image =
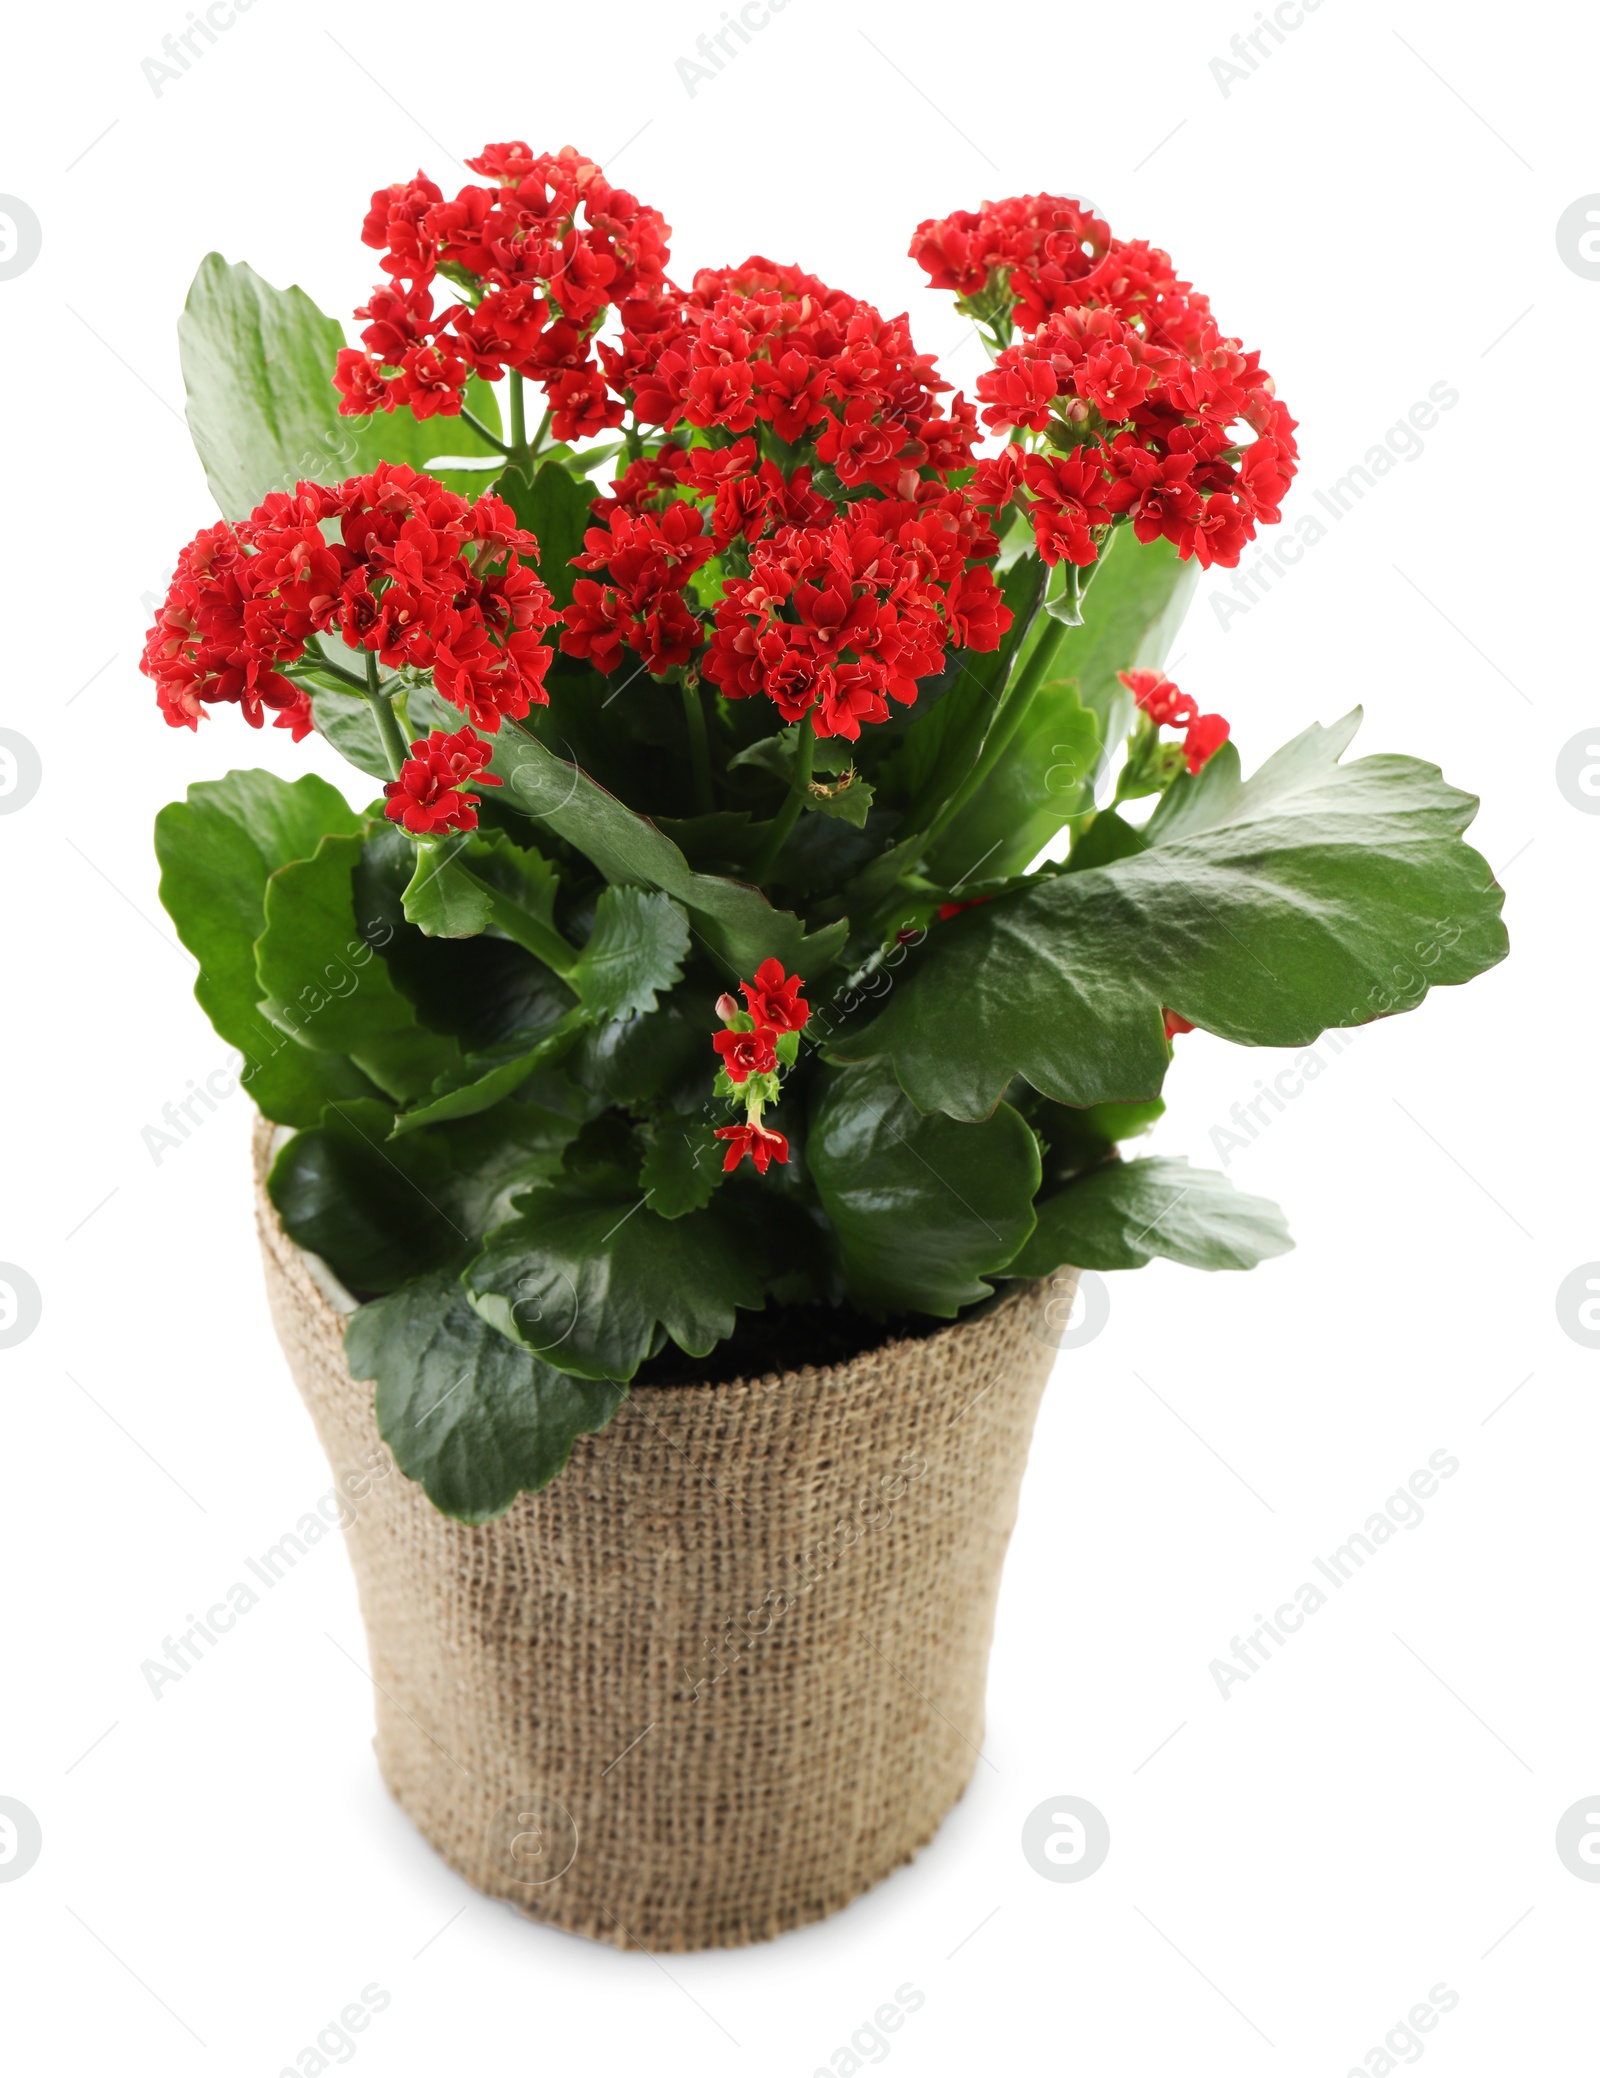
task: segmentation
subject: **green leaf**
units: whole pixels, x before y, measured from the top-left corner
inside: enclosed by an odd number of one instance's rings
[[[582,1029],[583,1014],[575,1010],[531,1045],[508,1056],[468,1055],[458,1069],[435,1084],[432,1095],[406,1110],[395,1120],[394,1133],[397,1137],[426,1126],[444,1124],[486,1112],[523,1087],[535,1073],[565,1056]]]
[[[494,739],[493,771],[505,781],[508,798],[591,860],[612,885],[653,888],[670,895],[690,911],[693,931],[731,976],[748,976],[768,956],[812,980],[836,959],[847,929],[840,925],[807,937],[801,920],[790,912],[776,910],[757,888],[738,881],[693,872],[678,847],[649,819],[637,814],[574,765],[564,761],[527,730],[505,725]]]
[[[613,1103],[628,1106],[665,1103],[673,1110],[690,1110],[703,1098],[714,1061],[711,1040],[716,1024],[711,1010],[717,990],[698,979],[680,985],[655,1012],[604,1021],[583,1032],[571,1057],[569,1073],[586,1088]]]
[[[825,1070],[811,1109],[805,1157],[835,1234],[850,1295],[858,1305],[876,1313],[915,1310],[947,1317],[991,1291],[982,1279],[1006,1266],[1033,1228],[1033,1200],[1041,1175],[1037,1140],[1019,1114],[1005,1103],[977,1125],[919,1112],[901,1091],[886,1064],[847,1070]]]
[[[851,771],[834,783],[815,781],[808,788],[803,805],[807,810],[846,822],[858,829],[864,828],[874,800],[874,788],[857,772]]]
[[[418,422],[408,410],[359,418],[340,416],[333,376],[338,351],[347,343],[339,323],[323,315],[301,288],[276,289],[244,264],[231,265],[214,252],[201,261],[178,326],[189,428],[214,498],[225,517],[237,522],[274,490],[289,490],[301,478],[332,483],[372,469],[382,459],[422,468],[440,449],[442,423],[465,442],[474,436],[456,421]],[[428,471],[469,499],[481,493],[485,481],[477,472]],[[468,386],[467,405],[482,418],[492,393],[475,378]]]
[[[1003,879],[1026,871],[1069,819],[1091,807],[1101,748],[1097,716],[1081,705],[1075,682],[1053,677],[1038,689],[1019,730],[977,794],[961,811],[930,855],[925,870],[932,880],[954,889],[975,880]]]
[[[346,1330],[345,1351],[354,1377],[375,1380],[378,1429],[405,1475],[421,1484],[436,1508],[461,1521],[482,1524],[505,1512],[520,1492],[538,1492],[565,1467],[576,1435],[602,1430],[627,1394],[621,1385],[580,1381],[548,1367],[488,1326],[451,1276],[434,1273],[360,1308]]]
[[[931,710],[910,723],[894,769],[897,788],[906,795],[908,824],[919,830],[927,825],[936,811],[971,771],[1020,653],[1038,633],[1033,618],[1044,587],[1046,572],[1037,554],[1026,554],[1005,571],[998,582],[1014,620],[995,652],[954,651],[955,682]]]
[[[1120,1144],[1145,1134],[1166,1110],[1162,1098],[1139,1104],[1102,1104],[1078,1110],[1046,1099],[1035,1099],[1028,1114],[1041,1140],[1045,1183],[1051,1189],[1104,1162]]]
[[[724,1150],[708,1121],[670,1116],[658,1124],[640,1172],[640,1186],[648,1195],[649,1209],[660,1218],[672,1220],[705,1208],[722,1179]]]
[[[683,962],[690,950],[690,928],[682,907],[667,895],[631,887],[607,887],[599,898],[592,932],[568,980],[592,1018],[625,1018],[656,1009],[658,993],[671,989],[682,978]]]
[[[359,1294],[389,1291],[425,1270],[462,1265],[475,1252],[488,1228],[506,1218],[513,1193],[559,1172],[564,1150],[578,1130],[577,1122],[531,1104],[510,1102],[460,1123],[392,1138],[393,1108],[376,1100],[329,1106],[319,1126],[299,1133],[282,1148],[268,1177],[270,1194],[292,1239],[325,1259],[348,1286]]]
[[[268,1191],[292,1240],[326,1260],[345,1284],[358,1293],[385,1293],[442,1262],[462,1261],[473,1240],[448,1207],[452,1171],[448,1154],[437,1138],[387,1145],[393,1111],[380,1100],[329,1106],[319,1127],[299,1133],[279,1151],[268,1177]]]
[[[460,939],[428,937],[405,920],[402,897],[414,873],[416,848],[412,840],[386,819],[370,822],[353,880],[357,926],[370,943],[381,945],[391,978],[412,1003],[422,1025],[457,1039],[464,1053],[504,1056],[523,1050],[559,1022],[573,1006],[572,994],[543,962],[496,932]]]
[[[1131,526],[1115,528],[1085,596],[1083,625],[1066,632],[1050,676],[1068,678],[1076,684],[1082,706],[1098,717],[1102,746],[1115,747],[1126,735],[1133,713],[1133,699],[1116,674],[1136,666],[1157,669],[1163,667],[1199,581],[1200,569],[1194,559],[1181,560],[1175,547],[1164,539],[1140,544]]]
[[[1093,815],[1077,836],[1065,869],[1069,873],[1115,864],[1117,860],[1135,855],[1147,849],[1146,835],[1140,830],[1129,824],[1113,809],[1108,808]]]
[[[372,709],[362,694],[327,687],[311,692],[313,717],[317,731],[352,764],[371,777],[386,782],[392,775]]]
[[[403,893],[403,912],[406,920],[430,937],[454,939],[478,936],[490,923],[491,903],[488,891],[461,868],[459,855],[465,848],[464,839],[456,842],[417,846],[416,868]]]
[[[997,880],[1024,871],[1069,820],[1093,807],[1093,787],[1107,750],[1126,735],[1133,701],[1116,674],[1135,665],[1157,668],[1164,662],[1198,580],[1198,565],[1180,559],[1170,542],[1139,543],[1130,527],[1118,527],[1112,535],[1084,591],[1081,624],[1069,624],[1025,719],[979,792],[946,831],[926,868],[932,878],[952,887],[978,877]],[[1054,590],[1066,565],[1058,565],[1051,583]]]
[[[1219,1172],[1192,1169],[1185,1158],[1150,1158],[1106,1163],[1039,1203],[1037,1229],[1008,1268],[1008,1276],[1045,1277],[1065,1264],[1101,1271],[1141,1267],[1156,1255],[1199,1269],[1249,1269],[1294,1247],[1280,1210],[1268,1200],[1242,1193]]]
[[[761,1254],[739,1223],[721,1218],[717,1206],[670,1220],[654,1215],[642,1194],[619,1188],[591,1190],[562,1182],[535,1191],[523,1201],[520,1216],[489,1234],[483,1251],[463,1275],[476,1307],[492,1325],[558,1367],[584,1377],[628,1380],[656,1344],[658,1325],[688,1354],[704,1355],[734,1330],[736,1308],[760,1309],[764,1299]]]
[[[326,834],[357,830],[361,820],[334,788],[311,773],[290,784],[265,771],[248,770],[191,786],[186,801],[166,806],[156,820],[155,847],[161,867],[160,896],[182,942],[200,963],[194,994],[221,1038],[245,1055],[244,1084],[265,1117],[294,1126],[313,1125],[329,1100],[372,1096],[374,1084],[352,1063],[302,1047],[261,1015],[253,945],[263,929],[269,876],[294,860],[309,856]]]
[[[419,1025],[411,1002],[395,987],[384,962],[357,927],[351,876],[362,851],[362,836],[353,834],[323,837],[314,856],[279,867],[266,885],[265,928],[256,948],[257,975],[272,1016],[315,1051],[346,1054],[383,1090],[401,1102],[420,1095],[461,1059],[456,1043]]]
[[[571,602],[574,585],[580,573],[571,567],[571,558],[583,550],[585,531],[596,523],[590,509],[595,497],[594,485],[579,481],[558,462],[545,461],[530,481],[516,469],[507,469],[494,484],[495,493],[512,506],[519,524],[533,533],[539,542],[538,566],[543,583],[551,590],[556,606],[563,609]]]
[[[1144,1100],[1158,1093],[1168,1060],[1161,1013],[1167,1006],[1205,1029],[1242,1044],[1304,1047],[1331,1025],[1355,1025],[1419,1002],[1429,987],[1462,983],[1505,957],[1501,895],[1484,860],[1460,840],[1478,805],[1421,761],[1385,755],[1340,765],[1360,713],[1327,730],[1314,725],[1243,782],[1233,745],[1225,745],[1194,779],[1179,780],[1147,827],[1147,849],[1088,870],[1048,876],[933,928],[874,1024],[833,1049],[845,1062],[892,1057],[901,1084],[919,1106],[969,1120],[989,1114],[1014,1073],[1068,1105]]]

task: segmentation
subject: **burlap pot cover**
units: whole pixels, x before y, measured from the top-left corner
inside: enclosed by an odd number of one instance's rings
[[[568,1468],[545,1490],[476,1528],[446,1518],[394,1466],[376,1431],[371,1385],[352,1381],[342,1350],[343,1317],[325,1299],[262,1189],[271,1129],[256,1136],[258,1218],[272,1318],[293,1375],[348,1501],[346,1534],[368,1638],[379,1764],[389,1788],[428,1840],[472,1884],[538,1919],[599,1940],[663,1951],[742,1945],[828,1916],[890,1873],[927,1843],[970,1779],[984,1732],[984,1690],[998,1584],[1035,1417],[1053,1354],[1065,1284],[1012,1286],[989,1312],[920,1340],[890,1342],[839,1366],[709,1386],[639,1388],[600,1435],[578,1437]]]

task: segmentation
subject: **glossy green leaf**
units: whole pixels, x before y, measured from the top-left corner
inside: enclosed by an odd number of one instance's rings
[[[764,1299],[762,1264],[748,1232],[712,1208],[669,1220],[652,1213],[643,1192],[619,1187],[589,1190],[564,1181],[537,1190],[521,1202],[520,1216],[492,1232],[463,1279],[484,1319],[550,1363],[584,1377],[628,1380],[655,1345],[659,1327],[688,1354],[705,1355],[734,1329],[736,1308],[760,1309]]]
[[[547,966],[514,942],[488,932],[468,938],[429,938],[405,919],[402,900],[415,870],[416,849],[411,839],[387,820],[370,822],[352,881],[358,927],[372,944],[380,945],[392,979],[413,1005],[423,1026],[458,1039],[463,1053],[505,1055],[527,1048],[572,1009],[573,995]]]
[[[459,838],[417,847],[416,868],[402,895],[405,919],[429,937],[460,939],[480,935],[490,922],[492,901],[487,890],[462,869],[460,854],[466,849],[465,840]]]
[[[1116,527],[1084,596],[1082,626],[1068,630],[1057,653],[1050,677],[1068,679],[1077,686],[1081,704],[1099,719],[1101,744],[1114,748],[1126,735],[1133,713],[1132,695],[1121,684],[1117,673],[1135,667],[1158,669],[1164,665],[1202,573],[1194,559],[1181,560],[1175,547],[1164,539],[1140,544],[1131,526]]]
[[[589,509],[596,496],[594,485],[578,480],[558,462],[546,461],[538,468],[531,482],[516,469],[508,469],[495,481],[494,492],[512,506],[520,525],[533,533],[539,542],[538,569],[558,608],[565,608],[571,601],[574,584],[581,573],[571,567],[571,558],[582,551],[584,532],[596,523]]]
[[[923,1311],[947,1317],[990,1292],[984,1280],[1007,1264],[1032,1230],[1041,1163],[1036,1139],[1019,1114],[1005,1103],[976,1125],[920,1112],[907,1099],[886,1063],[824,1072],[811,1108],[806,1156],[821,1202],[832,1224],[850,1297],[873,1312]]]
[[[333,376],[338,351],[347,343],[340,324],[324,315],[298,286],[279,291],[244,264],[230,264],[214,252],[201,262],[179,321],[179,344],[190,432],[218,507],[231,521],[243,518],[273,490],[288,490],[301,479],[332,483],[373,469],[380,459],[420,468],[441,450],[441,426],[450,426],[450,441],[472,442],[471,430],[453,420],[417,421],[407,410],[357,419],[340,415]],[[429,471],[468,498],[484,490],[484,478],[475,472]],[[469,408],[496,416],[476,377],[467,391]]]
[[[1071,818],[1092,806],[1094,780],[1101,752],[1098,718],[1080,703],[1076,683],[1057,677],[1039,687],[1025,720],[977,794],[959,814],[929,856],[925,870],[932,880],[955,889],[975,881],[1005,879],[1025,871]]]
[[[1105,1163],[1039,1203],[1037,1228],[1007,1270],[1011,1276],[1043,1277],[1067,1263],[1081,1269],[1110,1270],[1138,1268],[1157,1255],[1195,1268],[1244,1270],[1294,1247],[1281,1212],[1271,1201],[1243,1193],[1219,1172],[1192,1169],[1185,1158],[1149,1158]]]
[[[356,1293],[384,1292],[429,1269],[462,1264],[475,1252],[489,1226],[505,1219],[513,1193],[559,1172],[564,1150],[578,1130],[577,1122],[531,1104],[510,1102],[458,1124],[438,1125],[393,1139],[393,1107],[373,1099],[328,1106],[318,1127],[298,1133],[278,1154],[269,1177],[269,1191],[292,1239],[326,1259],[343,1281]]]
[[[715,1058],[710,1043],[716,1023],[711,1010],[718,990],[701,979],[684,982],[651,1013],[602,1021],[581,1034],[568,1066],[575,1080],[610,1102],[629,1106],[666,1104],[672,1110],[688,1110],[705,1095]]]
[[[408,1108],[395,1121],[394,1132],[398,1136],[429,1126],[448,1123],[486,1112],[522,1088],[535,1073],[552,1065],[569,1053],[583,1026],[583,1014],[576,1009],[529,1046],[502,1056],[467,1055],[452,1072],[435,1083],[431,1095]]]
[[[313,717],[317,731],[352,764],[373,779],[386,782],[392,774],[372,710],[363,694],[322,685],[311,693]],[[302,679],[310,674],[300,673]]]
[[[639,815],[525,730],[507,725],[494,739],[493,771],[505,781],[508,798],[589,858],[612,885],[653,888],[670,895],[688,910],[694,934],[731,977],[750,974],[768,956],[811,979],[836,959],[846,931],[832,927],[807,938],[802,920],[790,912],[775,909],[758,889],[743,882],[693,872],[679,849],[650,819]]]
[[[1123,820],[1115,809],[1107,808],[1095,814],[1079,832],[1066,865],[1066,872],[1078,872],[1114,864],[1117,860],[1138,854],[1147,848],[1147,839],[1143,831]]]
[[[537,1492],[564,1468],[576,1436],[602,1430],[627,1394],[621,1385],[583,1381],[552,1369],[487,1325],[450,1275],[433,1274],[360,1308],[347,1328],[345,1350],[354,1377],[375,1380],[377,1428],[404,1474],[422,1485],[436,1509],[467,1523],[484,1523],[505,1512],[520,1492]]]
[[[266,889],[265,927],[256,947],[257,976],[274,1020],[315,1051],[348,1055],[382,1089],[401,1102],[416,1098],[461,1060],[455,1042],[418,1024],[414,1007],[393,982],[382,957],[357,927],[351,875],[363,848],[361,835],[336,835],[323,838],[312,858],[289,863],[273,874]]]
[[[593,930],[567,980],[592,1018],[625,1018],[656,1009],[658,994],[670,990],[681,978],[690,946],[689,924],[681,905],[663,893],[615,885],[603,891],[597,904]]]
[[[438,1264],[463,1261],[474,1240],[449,1206],[452,1178],[448,1154],[436,1138],[389,1146],[392,1109],[380,1100],[329,1106],[319,1126],[297,1134],[280,1150],[269,1173],[268,1191],[291,1238],[327,1261],[341,1280],[356,1293],[385,1293]]]
[[[1024,555],[998,579],[1005,603],[1013,615],[1012,625],[994,652],[954,651],[954,682],[931,710],[911,723],[895,765],[896,788],[906,799],[908,824],[920,830],[971,771],[1020,655],[1038,634],[1034,618],[1047,575],[1037,555]]]
[[[1129,725],[1133,701],[1117,674],[1134,666],[1163,665],[1198,578],[1198,566],[1163,540],[1141,545],[1130,528],[1118,527],[1083,590],[1081,625],[1069,625],[1022,723],[979,792],[947,829],[926,867],[931,877],[950,887],[978,878],[1001,879],[1024,871],[1071,818],[1093,807],[1093,787],[1107,749],[1120,743]]]
[[[1158,1094],[1167,1063],[1162,1007],[1243,1045],[1305,1046],[1330,1025],[1354,1025],[1419,1001],[1429,987],[1463,982],[1505,957],[1500,891],[1482,858],[1460,840],[1477,801],[1445,784],[1436,767],[1388,754],[1341,765],[1360,714],[1327,729],[1314,725],[1244,782],[1233,745],[1225,745],[1195,779],[1180,779],[1150,822],[1146,850],[1085,871],[1052,875],[933,928],[872,1026],[836,1044],[840,1060],[893,1059],[900,1082],[919,1106],[967,1119],[986,1117],[1015,1073],[1062,1102],[1142,1101]]]
[[[265,771],[247,770],[191,786],[186,801],[165,806],[156,820],[155,845],[161,869],[160,895],[182,942],[200,963],[194,994],[221,1038],[245,1056],[243,1084],[267,1118],[297,1127],[315,1124],[328,1100],[375,1095],[374,1084],[352,1062],[307,1049],[261,1014],[253,947],[264,926],[267,882],[278,869],[314,853],[324,835],[358,830],[361,820],[335,789],[311,773],[290,784]]]
[[[724,1145],[715,1138],[715,1128],[703,1119],[670,1116],[657,1124],[640,1172],[640,1188],[647,1194],[649,1208],[657,1217],[672,1220],[706,1207],[723,1178]]]

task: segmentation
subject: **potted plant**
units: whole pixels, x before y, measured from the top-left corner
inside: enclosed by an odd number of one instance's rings
[[[1291,1245],[1277,1209],[1184,1162],[1122,1152],[1158,1118],[1176,1036],[1197,1026],[1244,1045],[1292,1045],[1414,1005],[1503,957],[1499,889],[1462,836],[1476,803],[1408,757],[1345,759],[1359,716],[1307,728],[1246,778],[1226,721],[1199,709],[1160,669],[1198,573],[1275,521],[1295,469],[1294,424],[1265,373],[1166,258],[1066,197],[1026,196],[920,225],[910,251],[991,350],[974,401],[951,391],[901,319],[766,258],[668,280],[668,225],[576,152],[488,146],[454,199],[421,175],[376,193],[362,236],[382,257],[357,348],[308,299],[210,256],[180,323],[191,428],[222,516],[186,547],[143,657],[167,721],[193,729],[216,706],[329,742],[381,790],[361,811],[322,779],[237,770],[160,813],[161,896],[201,970],[195,991],[257,1098],[261,1228],[275,1323],[343,1489],[374,1670],[384,1776],[433,1843],[479,1886],[584,1934],[667,1949],[752,1940],[833,1911],[929,1839],[974,1764],[995,1593],[1035,1410],[1075,1271],[1175,1261],[1242,1269]]]

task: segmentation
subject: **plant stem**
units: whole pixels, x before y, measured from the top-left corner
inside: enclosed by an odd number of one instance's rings
[[[379,685],[377,657],[369,650],[365,655],[366,673],[364,694],[375,715],[380,735],[393,778],[398,779],[410,750],[390,699],[381,692]]]
[[[462,422],[471,428],[491,446],[504,456],[510,457],[513,450],[469,410],[464,405],[459,415]]]
[[[329,655],[319,642],[314,649],[308,645],[308,655],[312,664],[326,671],[358,690],[365,691],[367,682],[364,676],[346,668]],[[289,667],[287,675],[293,676],[293,667]]]
[[[802,721],[795,768],[789,797],[775,819],[763,850],[752,871],[752,880],[759,885],[771,872],[800,813],[811,778],[816,741],[811,716]]]
[[[711,814],[715,807],[703,695],[698,676],[692,681],[686,672],[680,679],[689,743],[696,814]]]
[[[567,976],[576,965],[580,955],[556,930],[468,867],[458,864],[458,869],[477,885],[488,898],[492,921],[506,936],[533,954],[560,975]]]
[[[1045,619],[1032,652],[1013,685],[1006,690],[1000,710],[989,728],[975,766],[929,826],[925,851],[943,833],[982,787],[1022,726],[1034,697],[1071,625],[1052,615]],[[1074,578],[1080,603],[1100,567],[1104,546],[1101,555],[1085,569],[1076,570]],[[1048,577],[1032,618],[1040,618],[1045,612],[1043,601],[1048,588]]]
[[[514,370],[510,374],[509,392],[510,396],[511,451],[519,457],[527,447],[523,379],[520,373]]]
[[[925,847],[929,850],[981,788],[1018,731],[1066,633],[1068,625],[1052,617],[1045,621],[1028,661],[1008,692],[1002,707],[985,738],[980,754],[964,782],[955,790],[928,828]]]

